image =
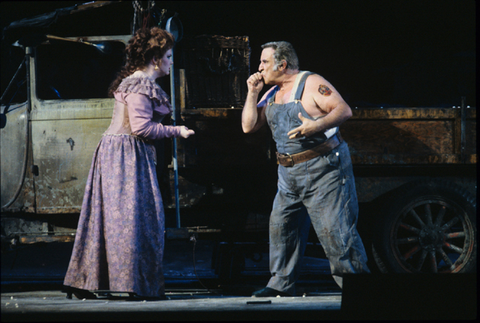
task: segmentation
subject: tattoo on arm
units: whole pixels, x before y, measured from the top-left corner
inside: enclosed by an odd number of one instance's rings
[[[318,89],[319,93],[325,96],[328,96],[332,94],[332,91],[328,86],[321,84]]]

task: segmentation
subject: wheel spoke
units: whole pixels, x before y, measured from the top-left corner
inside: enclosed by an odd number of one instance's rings
[[[438,251],[440,254],[442,258],[448,266],[450,269],[454,269],[454,266],[447,254],[445,253],[443,249],[439,249]]]
[[[442,206],[440,210],[438,215],[437,216],[435,223],[435,225],[439,226],[441,223],[446,212],[446,207],[444,206]]]
[[[421,255],[416,268],[419,271],[421,271],[421,267],[422,268],[427,255],[427,251],[426,250],[422,250]]]
[[[430,256],[431,266],[432,264],[432,269],[433,273],[437,273],[438,271],[436,259],[435,251],[431,251],[429,254]]]
[[[400,227],[412,232],[419,234],[420,233],[420,229],[414,227],[409,225],[402,222],[399,225]]]
[[[442,226],[442,230],[445,231],[458,222],[458,218],[456,217],[454,218]]]
[[[423,222],[415,211],[416,210],[411,209],[409,212],[417,221],[423,228],[425,226],[424,222]]]
[[[420,241],[418,237],[409,237],[407,238],[397,239],[396,242],[398,244],[406,244]]]
[[[466,236],[465,232],[461,231],[463,232],[454,232],[446,234],[445,236],[447,239],[451,239],[456,238],[466,237]]]
[[[432,225],[433,221],[432,222],[431,208],[429,203],[426,203],[425,206],[425,214],[427,219],[427,223],[428,225]]]
[[[463,249],[452,244],[446,242],[445,241],[443,245],[449,249],[454,251],[460,254],[464,253],[463,252]]]
[[[403,257],[405,260],[408,259],[420,250],[420,249],[419,245],[416,245],[404,254],[403,253]]]

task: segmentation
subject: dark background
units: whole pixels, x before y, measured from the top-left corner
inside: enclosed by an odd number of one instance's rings
[[[285,40],[293,43],[299,57],[301,69],[314,71],[322,75],[336,87],[352,107],[399,106],[421,107],[428,106],[448,107],[460,105],[462,96],[466,97],[466,105],[476,106],[475,72],[476,66],[476,20],[474,0],[395,0],[389,1],[367,0],[317,0],[313,1],[155,1],[156,9],[168,9],[168,15],[177,14],[183,25],[185,38],[204,34],[230,36],[249,36],[251,49],[251,73],[257,70],[261,51],[260,45],[271,40]],[[133,17],[133,6],[130,0],[97,9],[94,13],[72,15],[57,24],[50,32],[55,35],[67,34],[67,26],[74,25],[83,36],[98,34],[118,33],[131,34],[129,23]],[[1,25],[2,29],[14,21],[85,2],[73,1],[1,1],[0,5]],[[8,49],[8,44],[2,41],[2,50]]]

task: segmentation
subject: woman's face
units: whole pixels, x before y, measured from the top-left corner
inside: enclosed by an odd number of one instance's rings
[[[173,56],[172,49],[169,49],[164,55],[161,59],[159,67],[160,71],[160,76],[170,75],[170,69],[173,64]]]

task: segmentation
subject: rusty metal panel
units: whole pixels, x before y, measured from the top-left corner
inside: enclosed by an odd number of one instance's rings
[[[32,244],[41,242],[45,243],[60,242],[66,243],[68,242],[72,242],[76,239],[74,234],[71,235],[63,235],[59,236],[59,235],[27,236],[23,236],[19,238],[19,243],[24,244]]]
[[[34,121],[64,120],[81,119],[110,119],[112,115],[114,99],[89,99],[83,100],[79,99],[75,100],[39,100],[35,101],[31,114],[31,120]],[[106,128],[108,128],[109,123]]]
[[[476,127],[476,109],[473,109],[469,108],[466,112],[466,124],[465,129],[466,143],[465,152],[467,155],[476,155],[476,140],[477,136]]]
[[[99,100],[89,100],[53,101],[43,101],[41,105],[35,104],[32,126],[33,164],[38,166],[38,175],[35,179],[37,213],[71,213],[80,212],[86,181],[91,164],[93,153],[103,133],[109,127],[113,103],[113,99],[103,99],[99,104]]]
[[[354,109],[352,119],[422,119],[453,119],[457,116],[457,109],[437,108],[423,108],[401,107],[396,108],[376,108]]]
[[[349,144],[353,163],[358,165],[362,164],[367,165],[412,164],[457,164],[462,162],[459,145],[459,131],[460,109],[428,108],[391,108],[387,109],[354,109],[352,118],[342,125],[341,129],[342,135]],[[470,154],[466,159],[465,163],[476,163],[476,152],[472,145],[475,139],[471,139],[476,131],[476,121],[470,117],[468,125],[470,139],[467,150]]]
[[[346,123],[342,129],[342,135],[349,144],[352,154],[402,154],[421,155],[454,154],[454,137],[452,131],[454,126],[452,121],[435,121],[411,120],[401,121],[379,120],[354,120]]]

